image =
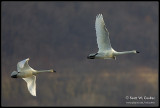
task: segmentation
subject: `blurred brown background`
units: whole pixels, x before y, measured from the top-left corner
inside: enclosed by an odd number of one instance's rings
[[[159,22],[158,11],[159,6],[158,2],[79,2],[75,2],[1,2],[1,72],[1,98],[2,106],[147,106],[149,105],[154,106],[158,105],[158,44],[158,26]],[[114,49],[118,51],[133,50],[137,50],[141,53],[127,55],[117,56],[117,60],[91,60],[87,59],[87,55],[98,51],[96,39],[95,24],[96,15],[102,12],[105,23],[110,35],[111,44]],[[22,79],[12,79],[10,75],[12,71],[17,70],[17,62],[30,57],[29,65],[35,69],[54,69],[58,72],[56,73],[41,74],[37,75],[37,96],[35,97],[31,96],[27,89],[26,82]],[[125,96],[151,96],[156,98],[148,101],[154,101],[156,104],[146,104],[142,105],[138,104],[126,104]]]

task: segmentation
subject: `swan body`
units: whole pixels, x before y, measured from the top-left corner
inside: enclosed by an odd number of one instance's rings
[[[17,71],[13,71],[11,74],[11,77],[14,78],[21,78],[26,81],[28,89],[31,94],[31,95],[36,96],[36,77],[35,75],[39,73],[48,72],[56,72],[56,71],[52,69],[50,70],[39,70],[41,71],[35,70],[29,66],[28,62],[29,60],[29,58],[28,58],[24,60],[23,60],[19,62],[18,61],[17,67]]]
[[[90,54],[86,57],[89,59],[115,59],[116,61],[116,56],[119,55],[126,54],[135,53],[139,53],[139,52],[135,50],[129,51],[118,52],[113,49],[111,45],[109,37],[109,33],[105,25],[102,14],[98,14],[96,17],[95,26],[97,39],[98,49],[99,49],[97,53]]]

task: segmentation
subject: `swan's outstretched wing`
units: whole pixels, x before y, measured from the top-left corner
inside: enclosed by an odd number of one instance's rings
[[[34,96],[36,96],[36,76],[34,74],[33,76],[25,78],[21,78],[24,79],[26,81],[29,92]]]
[[[19,62],[18,61],[17,67],[17,71],[19,72],[23,72],[21,71],[30,69],[32,70],[32,69],[29,65],[28,63],[29,59],[30,58],[28,58],[24,60],[23,60]]]
[[[112,48],[111,47],[109,36],[109,33],[105,26],[105,25],[102,14],[98,14],[100,15],[97,15],[95,25],[97,40],[97,42],[99,50],[98,52],[103,52]]]

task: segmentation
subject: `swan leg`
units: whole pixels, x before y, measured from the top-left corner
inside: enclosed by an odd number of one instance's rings
[[[113,56],[113,59],[116,60],[116,56]]]

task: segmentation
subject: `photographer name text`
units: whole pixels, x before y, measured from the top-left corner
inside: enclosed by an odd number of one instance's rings
[[[151,96],[126,96],[125,98],[128,100],[155,100],[155,97]]]

